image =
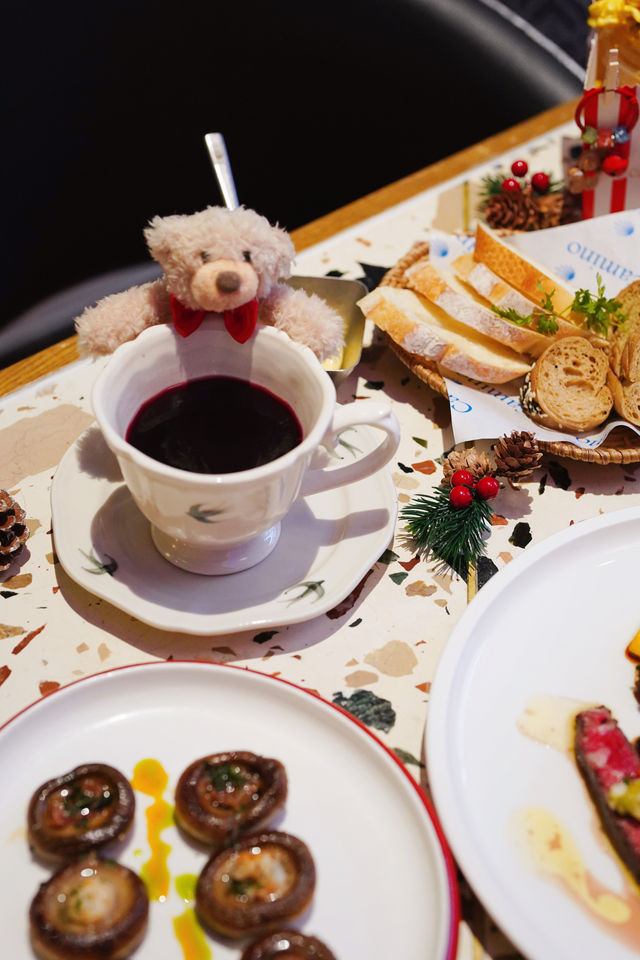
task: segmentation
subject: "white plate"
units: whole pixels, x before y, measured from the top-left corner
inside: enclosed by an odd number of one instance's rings
[[[321,615],[344,599],[388,546],[393,534],[397,509],[396,495],[388,469],[356,483],[298,500],[282,523],[281,537],[273,553],[259,565],[237,574],[215,577],[186,573],[162,558],[152,543],[148,522],[139,511],[124,484],[116,462],[96,427],[91,427],[64,455],[54,477],[51,494],[52,514],[56,553],[66,573],[84,588],[144,622],[161,629],[204,635],[215,635],[299,622]],[[366,453],[378,443],[373,431],[365,426],[348,430],[348,445]],[[112,576],[99,565],[116,560],[117,568]],[[346,445],[344,457],[351,455]]]
[[[164,796],[171,803],[177,778],[187,764],[205,753],[241,748],[282,760],[290,780],[286,808],[274,826],[306,841],[317,865],[317,885],[312,907],[296,926],[325,940],[340,960],[401,957],[405,960],[453,960],[457,930],[457,903],[454,870],[426,798],[396,758],[356,720],[316,696],[286,682],[230,666],[185,662],[164,662],[124,668],[79,681],[28,708],[0,731],[0,766],[7,789],[0,791],[1,856],[5,880],[1,901],[2,955],[13,960],[33,960],[26,935],[29,902],[48,872],[30,857],[23,828],[29,797],[39,784],[84,762],[106,762],[131,777],[135,764],[143,758],[157,758],[170,776]],[[172,880],[181,874],[200,872],[207,855],[182,840],[173,826],[160,835],[170,846],[171,891],[165,903],[152,902],[148,933],[135,960],[180,960],[183,953],[173,933],[172,918],[186,910]],[[134,834],[117,858],[138,871],[149,855],[143,809],[152,801],[138,792]],[[214,960],[238,960],[239,948],[212,937],[208,939]]]
[[[427,728],[428,771],[435,804],[458,864],[495,920],[529,960],[618,960],[638,956],[639,942],[632,951],[612,925],[598,920],[561,881],[534,867],[518,819],[527,807],[547,809],[574,839],[580,857],[594,879],[620,897],[626,889],[621,867],[603,839],[593,807],[571,755],[525,736],[516,725],[531,697],[569,698],[609,706],[630,739],[640,734],[640,715],[631,691],[634,669],[625,656],[625,648],[640,626],[639,582],[640,558],[640,509],[632,508],[572,526],[528,551],[492,579],[473,600],[450,637],[432,685]]]

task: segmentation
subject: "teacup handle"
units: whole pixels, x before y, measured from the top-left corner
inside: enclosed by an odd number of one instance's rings
[[[323,437],[322,444],[330,449],[334,447],[340,433],[349,427],[365,425],[379,429],[385,433],[387,437],[376,448],[355,462],[331,469],[317,468],[309,468],[302,481],[300,496],[304,496],[352,483],[374,473],[389,462],[398,447],[400,438],[400,425],[394,413],[388,405],[374,400],[364,400],[336,407],[331,425]]]

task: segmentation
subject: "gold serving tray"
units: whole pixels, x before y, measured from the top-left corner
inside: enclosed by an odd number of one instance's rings
[[[367,288],[361,281],[336,277],[293,276],[288,279],[287,284],[295,289],[302,289],[309,294],[315,294],[321,298],[345,320],[345,344],[341,353],[323,363],[324,367],[337,382],[349,375],[358,363],[361,356],[365,324],[365,318],[357,304],[367,293]]]

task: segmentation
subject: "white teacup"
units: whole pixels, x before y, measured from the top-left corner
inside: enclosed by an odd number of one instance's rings
[[[217,317],[206,318],[197,331],[184,340],[170,325],[153,326],[116,350],[95,382],[92,397],[94,412],[108,447],[115,454],[132,497],[151,525],[152,540],[163,557],[184,570],[204,574],[228,574],[251,567],[269,555],[278,542],[281,521],[298,497],[351,483],[370,475],[386,464],[399,446],[399,423],[388,405],[369,399],[338,406],[333,383],[312,352],[271,327],[259,327],[245,344],[236,343]],[[301,424],[303,440],[289,452],[261,466],[232,473],[207,474],[191,472],[161,463],[136,449],[126,440],[127,430],[143,404],[170,387],[210,376],[234,377],[261,386],[289,404]],[[376,448],[350,464],[327,467],[328,456],[313,458],[319,447],[333,448],[342,430],[363,423],[379,429],[386,435]],[[211,418],[211,435],[214,442],[216,423],[225,413],[214,409]]]

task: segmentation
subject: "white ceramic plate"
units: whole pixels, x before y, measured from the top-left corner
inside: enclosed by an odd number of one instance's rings
[[[186,573],[163,559],[152,544],[148,522],[137,508],[123,482],[117,465],[97,428],[91,428],[66,452],[53,478],[51,500],[56,553],[66,573],[86,589],[146,623],[161,629],[204,635],[216,635],[305,621],[326,612],[345,598],[388,546],[393,534],[398,502],[388,469],[359,482],[298,500],[282,523],[281,537],[273,553],[257,566],[237,574],[215,577]],[[372,429],[358,426],[344,435],[355,454],[373,449],[378,441]],[[353,455],[345,446],[344,457]]]
[[[638,956],[640,899],[632,897],[636,945],[629,947],[630,931],[598,919],[562,881],[533,866],[520,818],[527,807],[550,812],[575,841],[578,857],[590,873],[590,893],[597,892],[596,884],[622,898],[627,890],[620,864],[603,839],[595,812],[571,755],[522,734],[517,723],[531,698],[573,698],[586,704],[608,705],[630,739],[640,735],[640,712],[632,694],[634,667],[625,657],[625,648],[640,626],[639,582],[640,558],[640,509],[632,508],[575,525],[533,548],[494,577],[473,600],[449,639],[432,687],[427,727],[428,771],[436,807],[458,864],[493,917],[529,960],[620,960]]]
[[[32,960],[26,932],[29,902],[48,872],[30,857],[23,827],[29,797],[39,784],[84,762],[106,762],[131,777],[136,762],[155,757],[170,775],[165,797],[170,803],[179,773],[193,760],[209,752],[240,748],[280,759],[288,770],[289,792],[286,807],[273,826],[304,839],[317,863],[317,885],[311,910],[294,925],[325,940],[340,960],[401,957],[405,960],[453,960],[457,930],[457,899],[453,868],[427,800],[397,759],[356,720],[317,697],[288,683],[235,667],[188,662],[164,662],[124,668],[77,682],[28,708],[0,731],[0,766],[7,789],[0,791],[0,849],[5,880],[1,899],[2,955],[13,960]],[[152,903],[148,933],[135,960],[182,960],[182,951],[173,933],[172,919],[187,909],[172,881],[181,874],[200,872],[207,855],[183,841],[173,826],[160,835],[170,846],[171,891],[165,903]],[[138,792],[134,834],[117,858],[138,871],[149,855],[144,812],[151,799]],[[238,960],[240,947],[209,937],[213,960]]]

